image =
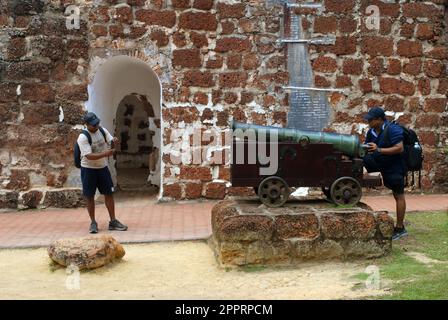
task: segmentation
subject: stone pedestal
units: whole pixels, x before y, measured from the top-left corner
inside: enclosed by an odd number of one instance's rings
[[[293,265],[305,261],[335,259],[342,260],[361,258],[371,258],[380,257],[389,253],[391,249],[391,240],[394,224],[392,218],[385,212],[375,212],[365,205],[353,208],[338,208],[331,204],[317,201],[291,203],[283,208],[268,208],[255,201],[236,201],[228,200],[219,202],[212,210],[212,235],[210,243],[220,264],[224,266],[263,265]]]

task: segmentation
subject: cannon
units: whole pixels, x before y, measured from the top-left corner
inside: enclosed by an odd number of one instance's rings
[[[233,187],[253,187],[262,203],[270,207],[279,207],[285,204],[291,193],[291,188],[302,187],[320,187],[327,198],[338,205],[356,205],[362,197],[362,187],[382,186],[381,177],[364,175],[362,158],[366,152],[366,148],[355,135],[350,135],[264,126],[233,122],[232,127],[233,132],[231,174],[231,182]],[[265,162],[269,158],[269,165]]]

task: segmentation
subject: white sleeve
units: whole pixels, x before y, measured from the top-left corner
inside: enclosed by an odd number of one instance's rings
[[[106,139],[107,143],[111,143],[111,142],[113,139],[113,137],[106,128],[103,127],[104,131],[106,135]]]
[[[92,153],[92,149],[90,143],[89,145],[88,139],[84,134],[80,134],[77,140],[81,153],[81,157],[85,156]]]

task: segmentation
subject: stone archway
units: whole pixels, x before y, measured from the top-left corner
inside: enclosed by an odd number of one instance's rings
[[[139,158],[146,156],[148,165],[151,165],[153,170],[148,170],[147,179],[148,183],[159,187],[162,186],[162,176],[161,172],[162,166],[161,156],[162,134],[162,114],[161,110],[162,100],[162,87],[159,79],[157,75],[144,61],[131,57],[122,55],[110,58],[103,63],[98,69],[95,74],[92,82],[89,86],[89,101],[86,102],[86,107],[88,111],[95,112],[101,120],[101,124],[121,140],[120,133],[117,132],[117,112],[122,104],[128,99],[135,98],[134,103],[139,102],[142,108],[147,108],[151,105],[151,110],[148,114],[148,118],[146,122],[148,134],[153,133],[151,139],[151,152],[147,152]],[[110,167],[115,186],[117,186],[117,172],[116,170],[117,160],[111,160]],[[124,145],[119,144],[118,151]],[[117,157],[121,156],[118,152]]]

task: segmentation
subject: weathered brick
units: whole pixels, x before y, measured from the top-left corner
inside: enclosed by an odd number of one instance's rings
[[[409,57],[407,58],[419,57],[423,55],[423,50],[422,43],[420,42],[408,40],[400,40],[397,45],[397,52],[400,56]]]
[[[245,16],[246,3],[227,4],[222,2],[218,2],[217,7],[217,12],[221,19],[230,18],[241,18]]]
[[[169,38],[165,31],[163,30],[155,30],[153,31],[152,31],[150,36],[152,41],[156,42],[157,46],[159,47],[163,47],[167,46],[169,42]]]
[[[360,89],[361,89],[363,93],[369,93],[373,91],[373,85],[371,80],[369,79],[360,79],[358,83],[359,83]]]
[[[336,81],[336,87],[339,88],[350,87],[352,86],[352,82],[350,77],[348,76],[337,76]]]
[[[182,32],[174,32],[172,37],[173,39],[174,44],[179,48],[186,46],[187,42],[187,40],[185,34]]]
[[[171,108],[165,108],[162,110],[163,116],[166,121],[171,121],[174,123],[178,123],[182,121],[186,123],[192,123],[200,119],[199,112],[196,107],[175,107]]]
[[[409,63],[406,63],[404,66],[403,71],[408,74],[413,75],[417,75],[421,73],[422,66],[422,62],[420,58],[413,58],[409,60]]]
[[[247,38],[225,37],[227,38],[222,38],[217,40],[215,51],[218,52],[226,52],[230,51],[235,52],[239,52],[250,51],[250,50],[252,46],[250,40]]]
[[[330,12],[341,13],[346,13],[352,11],[355,6],[355,1],[353,0],[325,0],[325,6],[326,10]]]
[[[426,98],[423,110],[426,112],[433,112],[440,113],[445,112],[447,104],[447,99],[445,98]]]
[[[61,90],[58,90],[58,96],[62,97],[64,99],[74,101],[87,101],[88,99],[88,93],[87,84],[81,84],[79,85],[68,85],[61,88]]]
[[[443,10],[439,8],[432,4],[429,4],[417,2],[418,3],[404,3],[403,6],[403,16],[409,18],[416,18],[420,17],[433,19],[439,17],[443,16]]]
[[[228,56],[226,62],[228,70],[229,69],[238,69],[240,68],[242,63],[242,59],[241,55],[237,54],[232,54]]]
[[[164,184],[163,187],[163,196],[177,200],[181,199],[182,197],[182,188],[180,184],[176,183],[174,184]]]
[[[71,58],[76,59],[82,58],[87,60],[89,56],[89,42],[86,40],[69,40],[67,44],[67,49],[68,53]]]
[[[211,181],[212,177],[210,168],[206,167],[194,166],[182,166],[180,172],[179,177],[180,179],[191,180]]]
[[[369,62],[369,66],[368,70],[371,75],[378,76],[382,75],[384,71],[384,62],[383,58],[382,58],[376,57],[378,58],[370,59]]]
[[[254,93],[245,91],[244,91],[242,92],[241,93],[241,98],[240,103],[244,105],[245,104],[247,104],[253,101],[254,99]]]
[[[39,125],[55,123],[59,122],[59,106],[53,105],[45,104],[47,105],[31,105],[24,108],[23,113],[23,123],[30,125]]]
[[[443,46],[441,47],[435,47],[426,55],[429,57],[435,59],[441,60],[448,59],[448,48]]]
[[[385,110],[397,112],[403,112],[404,110],[404,99],[400,98],[396,96],[389,96],[384,100]]]
[[[215,15],[211,13],[205,12],[185,12],[180,14],[179,21],[179,28],[189,29],[193,30],[216,31],[218,24],[218,22]]]
[[[230,35],[234,33],[235,31],[235,24],[231,21],[222,21],[221,24],[221,34],[224,35]]]
[[[429,95],[431,92],[431,84],[430,80],[426,78],[423,78],[418,80],[418,88],[421,94],[424,95]]]
[[[208,46],[208,40],[206,35],[195,32],[191,32],[190,35],[190,39],[192,42],[197,48],[206,47]]]
[[[243,66],[244,70],[253,70],[257,69],[260,65],[260,61],[258,55],[254,53],[252,53],[244,55]]]
[[[108,34],[107,27],[103,25],[93,25],[91,28],[91,33],[98,37],[105,36]]]
[[[23,100],[31,101],[33,102],[37,101],[46,102],[53,102],[55,98],[55,94],[53,89],[47,84],[31,83],[27,83],[22,86],[22,94],[21,96]]]
[[[238,95],[236,93],[232,92],[226,92],[224,95],[224,101],[228,104],[232,104],[236,103],[238,99]]]
[[[196,92],[194,95],[193,99],[194,103],[203,105],[207,105],[208,103],[208,95],[202,92]]]
[[[187,183],[185,186],[185,197],[188,199],[193,199],[200,198],[202,195],[202,184],[198,183]]]
[[[173,8],[178,9],[184,9],[191,8],[191,5],[190,0],[172,0],[172,4]]]
[[[439,115],[433,114],[423,114],[416,118],[415,126],[416,128],[431,127],[435,127],[439,126],[440,122],[441,119]]]
[[[117,24],[115,25],[110,25],[109,28],[109,33],[111,37],[116,38],[124,37],[124,29],[122,25]]]
[[[399,75],[401,72],[401,60],[397,59],[389,59],[388,62],[387,73],[391,75]]]
[[[335,16],[316,16],[314,20],[314,32],[317,33],[327,34],[328,33],[335,33],[337,29],[337,20]]]
[[[141,9],[135,12],[136,20],[141,21],[148,25],[158,25],[170,28],[174,27],[176,20],[176,15],[175,11],[165,10],[159,11],[153,10]]]
[[[281,215],[275,218],[274,228],[276,231],[276,235],[279,239],[300,238],[313,239],[317,237],[320,233],[318,220],[315,214],[311,213],[303,213],[305,214],[293,215]]]
[[[348,16],[350,17],[341,18],[343,17],[338,17],[339,21],[339,23],[338,27],[340,32],[343,33],[351,33],[356,32],[356,31],[358,27],[358,20],[352,16]]]
[[[418,133],[420,142],[423,145],[432,146],[436,146],[438,142],[438,138],[436,133],[432,131],[422,131],[420,129]],[[428,159],[425,159],[425,163],[427,160]],[[434,164],[431,166],[432,167]]]
[[[193,8],[201,10],[209,10],[213,7],[214,1],[215,0],[194,0],[193,7]]]
[[[24,62],[20,62],[12,63],[8,65],[5,71],[5,78],[8,79],[13,80],[34,79],[38,79],[42,81],[49,81],[49,68],[48,64],[43,63],[39,62],[23,61]]]
[[[446,73],[446,68],[443,62],[436,60],[427,60],[425,63],[424,67],[424,71],[428,77],[436,78],[443,77]]]
[[[223,73],[219,74],[219,83],[220,87],[225,88],[239,87],[243,87],[243,89],[246,85],[247,80],[248,76],[246,72],[229,72],[227,73]]]
[[[215,84],[212,73],[205,71],[206,72],[196,71],[187,71],[184,75],[183,81],[183,85],[186,86],[208,87],[213,87]]]
[[[401,27],[400,32],[400,36],[408,38],[412,38],[414,37],[415,29],[415,24],[411,23],[404,23]]]
[[[133,20],[133,16],[132,9],[131,7],[120,7],[116,9],[116,17],[117,21],[118,21],[125,24],[132,24]]]
[[[442,94],[448,95],[448,79],[444,78],[440,79],[439,80],[439,81],[437,89],[437,93]]]
[[[362,52],[369,55],[373,57],[376,56],[391,56],[393,53],[393,39],[388,37],[369,36],[361,39]]]
[[[10,40],[8,46],[7,52],[8,56],[8,59],[17,59],[25,55],[26,53],[26,42],[25,38],[21,37],[15,37]]]
[[[330,81],[326,78],[323,76],[319,75],[315,75],[314,82],[315,80],[315,86],[318,87],[327,88],[331,86],[331,81]]]
[[[417,31],[416,35],[418,39],[423,40],[429,40],[433,39],[435,35],[433,26],[430,24],[420,24],[418,25],[417,26]]]
[[[206,185],[205,197],[209,199],[224,199],[224,198],[226,194],[226,187],[225,183],[210,183]]]
[[[332,73],[336,71],[337,69],[337,63],[335,59],[331,57],[321,56],[314,60],[312,64],[314,71],[316,71],[326,73]]]
[[[343,70],[344,74],[359,75],[362,73],[363,69],[363,59],[348,59],[343,61]]]
[[[200,53],[201,52],[197,49],[181,49],[177,50],[173,50],[173,66],[175,67],[194,68],[200,67],[202,65],[202,61]]]
[[[392,94],[397,93],[406,96],[410,96],[414,94],[415,92],[415,85],[411,82],[405,80],[392,78],[382,77],[379,80],[381,92],[384,93],[388,94]]]

